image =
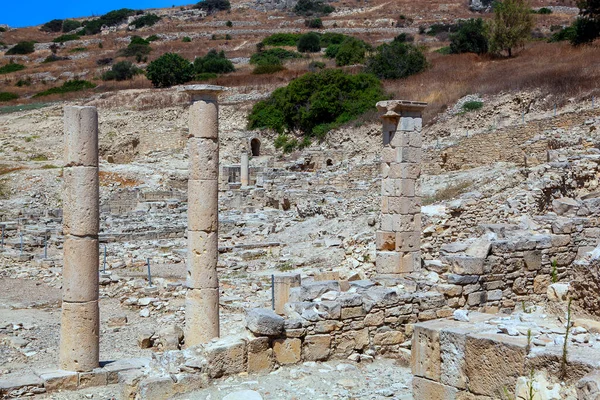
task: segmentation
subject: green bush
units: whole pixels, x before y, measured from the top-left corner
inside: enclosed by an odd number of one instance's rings
[[[147,43],[148,42],[151,42],[160,40],[160,38],[156,35],[154,34],[146,38]]]
[[[426,29],[424,33],[430,36],[435,36],[441,33],[450,33],[457,32],[458,28],[458,24],[436,23],[431,25],[428,29]]]
[[[143,39],[142,37],[135,35],[130,38],[130,42],[129,45],[149,45],[150,43],[151,42],[146,39]]]
[[[368,74],[351,75],[339,70],[326,70],[316,73],[309,73],[291,81],[287,86],[275,90],[268,99],[256,103],[248,117],[249,129],[261,129],[270,128],[280,133],[291,132],[300,132],[305,136],[323,138],[329,130],[355,119],[364,113],[375,108],[376,103],[385,98],[381,83],[376,77]]]
[[[261,64],[256,66],[252,73],[257,75],[262,74],[270,74],[275,73],[281,71],[285,69],[281,63],[279,62],[280,63],[266,64]]]
[[[192,42],[192,39],[190,37],[186,36],[182,38],[182,42],[187,43]]]
[[[302,53],[311,52],[320,52],[321,48],[320,36],[313,32],[309,32],[309,33],[302,35],[299,40],[297,46],[297,50]]]
[[[537,10],[532,10],[532,14],[533,13],[544,15],[552,14],[553,12],[550,8],[544,7],[541,8]]]
[[[488,40],[486,34],[486,30],[484,22],[481,18],[476,19],[470,19],[460,23],[457,32],[450,35],[451,44],[450,45],[451,52],[456,54],[461,53],[470,53],[483,54],[488,52]]]
[[[5,54],[8,55],[23,55],[32,53],[35,51],[34,42],[32,41],[22,41],[10,48]]]
[[[81,27],[81,23],[79,21],[73,20],[68,20],[68,19],[63,21],[62,27],[62,31],[63,33],[67,33],[77,29]]]
[[[393,42],[389,44],[384,44],[378,47],[376,53],[368,58],[367,62],[366,71],[375,75],[381,79],[397,79],[404,78],[422,71],[428,66],[427,61],[421,49],[411,44]]]
[[[473,101],[469,101],[464,103],[462,107],[462,108],[465,112],[474,111],[481,109],[483,106],[483,102],[474,100]]]
[[[0,33],[8,31],[7,30],[7,29],[3,27],[0,27]]]
[[[570,25],[572,26],[565,27],[556,32],[550,37],[549,42],[572,41],[574,41],[577,33],[574,25]]]
[[[64,82],[62,86],[52,88],[42,92],[36,94],[32,97],[40,97],[55,94],[61,94],[95,88],[97,86],[92,83],[88,81],[82,80],[70,80],[65,82]]]
[[[597,20],[592,18],[584,17],[578,17],[573,24],[573,35],[571,38],[571,43],[574,45],[579,45],[593,42],[596,38],[600,37],[600,16]]]
[[[9,63],[1,67],[0,68],[0,74],[5,74],[19,71],[25,69],[25,66],[21,64],[15,63],[14,64],[11,60]]]
[[[61,32],[63,27],[63,20],[61,19],[54,19],[50,21],[42,25],[43,26],[39,29],[45,32],[55,33],[57,32]]]
[[[92,20],[84,21],[83,25],[85,30],[85,33],[89,35],[100,33],[102,26],[115,26],[120,24],[126,21],[128,17],[135,15],[137,12],[131,9],[124,8],[117,10],[111,11],[98,18]]]
[[[227,28],[228,27],[232,27],[233,25],[232,21],[228,20],[226,23]]]
[[[49,63],[58,61],[69,60],[69,57],[62,57],[58,56],[55,54],[51,54],[44,59],[43,63]]]
[[[219,76],[215,73],[200,73],[195,76],[195,79],[198,81],[205,81],[213,79],[215,79]]]
[[[63,43],[69,41],[77,40],[81,38],[80,37],[78,34],[64,34],[54,39],[53,40],[54,43]]]
[[[321,39],[321,43],[322,47],[327,47],[333,44],[342,44],[349,36],[343,34],[337,33],[332,33],[328,32],[321,35],[320,34]]]
[[[113,65],[110,71],[105,72],[102,76],[102,80],[113,80],[120,81],[132,79],[136,75],[141,73],[142,71],[130,62],[128,61],[122,61]]]
[[[19,96],[17,94],[8,92],[0,92],[0,102],[4,102],[14,100],[19,98]]]
[[[213,49],[208,52],[204,57],[199,57],[195,59],[193,64],[195,73],[198,74],[206,73],[223,74],[233,72],[235,71],[233,64],[225,55],[224,51],[218,52]]]
[[[313,19],[309,19],[305,20],[305,26],[311,29],[318,29],[323,28],[323,24],[321,19],[319,18],[315,18]]]
[[[231,6],[229,0],[202,0],[193,7],[199,9],[206,11],[209,14],[219,11],[230,10]]]
[[[324,62],[316,61],[311,61],[308,66],[308,70],[311,72],[317,72],[321,70],[326,68],[326,64]]]
[[[161,17],[155,14],[150,13],[152,14],[147,14],[137,18],[129,25],[133,25],[137,29],[147,26],[149,27],[154,25],[159,21],[161,20]]]
[[[31,77],[27,77],[26,79],[19,79],[16,83],[16,85],[17,87],[30,86],[32,83]]]
[[[138,62],[140,62],[145,59],[145,58],[153,49],[147,44],[136,43],[132,41],[127,47],[118,51],[118,55],[122,57],[135,57]],[[145,39],[139,38],[140,39],[145,42]]]
[[[368,49],[367,44],[363,41],[352,37],[348,37],[339,47],[336,52],[335,57],[337,67],[338,66],[343,66],[363,63],[365,60],[365,56]]]
[[[337,44],[332,44],[328,46],[325,51],[325,57],[333,59],[335,59],[336,56],[339,50],[341,45]]]
[[[447,55],[452,54],[452,51],[450,46],[445,46],[440,48],[436,50],[435,51],[435,52],[440,54]]]
[[[335,11],[334,7],[324,3],[322,0],[299,0],[293,10],[297,15],[311,16],[312,15],[327,15]]]
[[[72,53],[83,52],[89,50],[85,47],[78,47],[74,48],[70,50],[68,50]]]
[[[149,64],[147,68],[146,75],[155,87],[169,87],[174,85],[181,84],[191,81],[194,77],[194,65],[176,53],[166,53],[161,56]]]
[[[296,52],[283,49],[279,48],[275,48],[266,50],[253,54],[250,59],[250,64],[256,65],[265,64],[273,64],[275,59],[281,62],[291,59],[298,59],[303,57],[302,55]]]
[[[301,34],[285,33],[277,33],[272,35],[271,35],[266,38],[262,41],[263,44],[269,46],[296,46],[299,40],[302,35]]]
[[[393,42],[397,42],[404,43],[414,42],[414,38],[413,36],[406,33],[401,33],[393,39]]]

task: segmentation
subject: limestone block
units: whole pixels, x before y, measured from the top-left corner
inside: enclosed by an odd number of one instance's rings
[[[401,163],[390,163],[389,171],[388,176],[392,179],[418,179],[421,173],[421,167],[419,163],[412,163],[405,162]]]
[[[396,251],[405,252],[420,251],[420,232],[416,232],[412,231],[413,232],[400,232],[396,233]]]
[[[281,334],[284,329],[284,319],[271,310],[259,308],[250,309],[246,314],[246,326],[250,331],[256,335],[273,336]]]
[[[419,132],[414,132],[410,133],[410,146],[412,147],[421,148],[422,146],[422,136],[420,132]],[[419,131],[421,130],[422,119],[421,121],[420,117],[419,119],[415,119],[415,128]]]
[[[382,149],[381,154],[381,161],[384,163],[389,163],[398,162],[397,159],[398,152],[396,147],[387,146]]]
[[[290,291],[291,287],[297,287],[301,285],[301,274],[296,274],[291,273],[289,274],[278,274],[274,275],[274,286],[275,308],[275,312],[280,315],[283,314],[285,304],[289,301]]]
[[[200,100],[195,102],[190,106],[189,113],[189,134],[191,137],[202,138],[207,138],[218,139],[218,103],[205,101]]]
[[[389,330],[376,333],[373,338],[373,345],[394,345],[402,343],[406,340],[403,332],[399,331],[392,330]]]
[[[400,253],[393,251],[376,251],[376,267],[377,273],[382,274],[388,274],[399,273],[401,260],[401,256]]]
[[[422,149],[413,147],[402,147],[401,151],[397,157],[398,162],[407,163],[420,163],[422,158]]]
[[[465,348],[465,370],[469,391],[476,394],[494,397],[503,392],[504,388],[508,389],[510,393],[514,392],[517,378],[525,374],[525,363],[527,352],[527,339],[523,337],[513,337],[505,335],[489,334],[472,334],[467,336]]]
[[[189,289],[186,296],[185,305],[185,314],[186,318],[185,333],[185,341],[186,347],[206,343],[214,338],[219,337],[219,289]]]
[[[586,375],[578,381],[576,385],[577,395],[577,400],[596,400],[600,399],[600,372],[596,371],[592,371],[592,372]]]
[[[573,325],[575,327],[582,327],[584,328],[591,333],[595,333],[596,334],[600,333],[600,322],[592,319],[591,319],[578,318],[574,320]]]
[[[474,293],[470,293],[467,297],[467,304],[470,306],[478,306],[486,302],[486,292],[472,292]]]
[[[328,359],[330,354],[331,336],[328,334],[324,334],[322,335],[310,335],[306,336],[303,345],[303,349],[302,351],[304,361],[322,361]]]
[[[441,364],[440,372],[441,370],[440,382],[444,384],[462,389],[467,389],[467,383],[465,369],[465,357],[466,337],[472,330],[472,326],[466,323],[462,324],[459,322],[449,322],[447,327],[440,328],[439,336]]]
[[[187,145],[189,159],[188,178],[192,180],[213,180],[218,179],[219,169],[219,145],[217,139],[205,138],[189,138]]]
[[[376,312],[367,314],[364,320],[364,325],[367,326],[378,326],[383,325],[384,321],[384,313],[383,311],[380,311]]]
[[[401,214],[383,214],[381,217],[381,230],[391,232],[421,232],[421,218],[420,214],[415,214],[413,215],[409,214],[405,215]]]
[[[366,315],[366,312],[361,305],[356,307],[343,307],[341,310],[341,318],[342,320],[347,319],[361,317]]]
[[[414,376],[426,378],[439,382],[440,381],[441,371],[440,367],[441,363],[439,331],[444,325],[443,321],[431,321],[425,324],[418,324],[414,325],[411,355],[411,369]]]
[[[383,251],[394,251],[396,248],[396,233],[387,231],[376,231],[376,249]]]
[[[62,274],[63,278],[63,301],[70,302],[88,302],[98,300],[99,256],[98,240],[87,237],[81,237],[66,236],[64,244],[64,262]]]
[[[441,261],[449,265],[449,271],[456,274],[465,275],[482,275],[484,272],[484,268],[485,258],[473,257],[465,255],[459,254],[448,254],[441,257]]]
[[[301,340],[296,338],[288,338],[286,339],[277,339],[273,341],[273,351],[276,359],[279,364],[293,364],[299,362],[301,359]]]
[[[204,345],[205,354],[208,363],[210,377],[215,378],[237,374],[243,372],[247,372],[247,345],[244,339],[228,336],[213,342]]]
[[[269,338],[265,337],[253,338],[248,343],[248,373],[258,372],[271,369],[273,362],[273,352],[269,345]]]
[[[408,273],[422,270],[421,269],[421,263],[422,263],[420,250],[419,252],[413,252],[401,253],[400,263],[400,267],[398,273]]]
[[[410,132],[415,130],[415,118],[411,117],[402,116],[399,121],[398,130],[404,131],[406,132]]]
[[[64,145],[64,167],[74,166],[98,167],[98,115],[95,107],[68,106],[64,108],[64,124],[65,128]]]
[[[413,197],[403,197],[397,196],[391,197],[387,197],[387,213],[392,214],[415,214],[420,213],[421,209],[421,198],[417,196]]]
[[[59,390],[73,390],[77,388],[78,382],[78,374],[77,372],[61,370],[53,370],[51,371],[46,371],[39,373],[40,378],[44,381],[44,387],[48,393],[49,392]]]
[[[457,400],[459,392],[457,388],[449,386],[436,382],[418,377],[413,377],[413,400]]]
[[[108,384],[114,384],[119,383],[119,375],[127,371],[131,371],[133,370],[138,371],[145,367],[148,367],[151,361],[151,357],[137,357],[139,358],[120,359],[109,363],[104,365],[103,369],[108,373]]]
[[[216,232],[218,227],[218,180],[188,180],[188,230],[195,231]]]
[[[63,176],[64,181],[63,202],[63,233],[66,235],[89,236],[97,236],[99,229],[99,202],[98,167],[71,167],[64,169]]]
[[[406,147],[410,146],[410,132],[407,132],[398,130],[394,134],[390,135],[390,145],[393,147]]]
[[[108,372],[102,369],[98,368],[92,371],[79,373],[79,378],[78,387],[83,388],[105,386],[108,384]]]
[[[62,305],[60,346],[59,352],[60,356],[60,368],[64,370],[73,371],[91,371],[99,366],[99,310],[97,301],[82,303],[75,303],[63,302]]]
[[[542,266],[542,252],[539,250],[535,250],[531,251],[525,251],[524,256],[525,265],[529,271],[539,271]]]
[[[192,231],[188,231],[188,254],[187,277],[187,286],[194,289],[209,288],[218,288],[218,275],[217,271],[218,251],[218,236],[216,232]]]

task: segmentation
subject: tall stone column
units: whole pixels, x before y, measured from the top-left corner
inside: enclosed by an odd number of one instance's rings
[[[185,335],[186,347],[208,342],[219,335],[219,287],[217,271],[218,249],[218,186],[219,164],[218,119],[218,95],[227,88],[210,85],[192,85],[182,87],[192,98],[189,114],[189,130],[188,143],[189,165],[188,192],[188,247],[186,312]]]
[[[244,152],[241,153],[241,160],[240,164],[241,166],[240,170],[241,178],[240,176],[241,185],[242,187],[249,186],[250,177],[249,172],[249,158],[248,153],[244,151]]]
[[[379,274],[404,274],[418,271],[421,266],[420,239],[421,231],[421,198],[416,189],[421,169],[422,140],[421,136],[422,120],[422,110],[426,107],[427,103],[397,100],[378,102],[377,107],[382,114],[383,124],[383,145],[381,166],[382,182],[381,230],[376,232],[376,269]]]
[[[63,290],[59,360],[61,369],[72,371],[90,371],[99,366],[99,288],[98,284],[99,270],[99,249],[98,245],[99,215],[98,141],[98,115],[95,107],[83,107],[71,106],[64,109],[65,146],[64,157],[63,225],[64,243]]]

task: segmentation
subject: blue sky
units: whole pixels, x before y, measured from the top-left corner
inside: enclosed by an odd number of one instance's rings
[[[139,9],[154,8],[161,8],[191,4],[198,2],[191,0],[186,1],[168,0],[112,0],[92,1],[60,0],[56,1],[48,0],[32,0],[22,3],[16,0],[2,0],[2,5],[0,5],[0,24],[7,24],[12,27],[21,27],[38,25],[49,21],[53,19],[60,19],[82,17],[88,17],[94,15],[98,16],[112,10],[123,8]]]

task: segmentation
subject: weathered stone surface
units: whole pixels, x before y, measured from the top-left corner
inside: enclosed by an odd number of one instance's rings
[[[299,287],[290,289],[290,302],[296,302],[311,301],[315,299],[325,293],[329,291],[335,291],[340,292],[339,282],[335,281],[318,281],[316,282],[312,282],[304,283]]]
[[[418,324],[414,325],[411,356],[411,367],[413,375],[429,379],[434,381],[439,382],[441,373],[440,369],[441,361],[439,335],[439,329],[444,326],[444,321],[431,321],[424,324]]]
[[[523,337],[513,337],[505,335],[489,334],[472,334],[467,337],[465,348],[465,369],[469,390],[473,393],[493,397],[502,392],[506,388],[513,394],[517,378],[525,374],[525,360],[527,352],[527,339]]]
[[[98,167],[98,115],[96,107],[68,106],[64,108],[64,124],[65,130],[64,141],[64,167],[76,166],[93,167]]]
[[[576,384],[577,396],[577,400],[598,400],[600,397],[600,372],[594,371],[581,378]]]
[[[193,231],[216,232],[218,225],[218,180],[188,180],[188,230]]]
[[[197,289],[218,288],[218,275],[217,271],[218,251],[218,236],[216,232],[188,231],[188,254],[187,277],[187,287]]]
[[[262,396],[257,392],[252,390],[240,390],[242,391],[238,391],[227,394],[223,399],[224,400],[263,400]]]
[[[265,337],[251,339],[248,343],[248,372],[251,373],[269,370],[272,368],[273,360],[273,350],[269,346],[269,339]]]
[[[214,180],[218,179],[219,165],[219,145],[217,139],[213,138],[189,138],[187,144],[187,149],[189,157],[189,174],[188,178],[192,180]]]
[[[231,375],[247,371],[247,346],[246,341],[240,338],[236,338],[229,336],[204,345],[205,354],[208,362],[209,376],[212,378]]]
[[[63,232],[65,235],[88,236],[94,237],[98,235],[99,227],[99,192],[98,167],[71,167],[64,169],[63,174],[64,183],[63,198]]]
[[[458,389],[450,386],[444,385],[440,383],[418,377],[413,377],[413,400],[457,400]]]
[[[294,338],[291,339],[277,339],[273,341],[273,351],[276,359],[279,364],[293,364],[299,362],[301,359],[301,340]]]
[[[186,346],[188,347],[207,342],[216,337],[219,337],[219,289],[189,289],[186,296],[185,305],[186,312],[185,341]]]
[[[218,104],[214,101],[201,101],[196,101],[190,106],[189,113],[189,136],[197,138],[205,138],[218,139]]]
[[[63,248],[64,249],[63,280],[63,301],[72,302],[88,302],[98,300],[99,256],[98,240],[95,238],[66,236]]]
[[[246,315],[246,327],[253,333],[258,335],[275,336],[281,334],[284,329],[284,318],[278,315],[271,310],[255,308],[248,311]]]
[[[309,361],[319,361],[326,360],[330,354],[331,336],[327,334],[322,335],[312,335],[306,336],[303,344],[303,348],[302,353],[304,360]]]
[[[55,370],[53,371],[46,371],[38,373],[40,377],[44,382],[44,387],[48,392],[52,391],[61,390],[73,390],[77,388],[78,382],[78,374],[77,372],[61,370]]]
[[[108,384],[108,372],[102,369],[98,368],[88,372],[83,372],[79,373],[79,378],[78,387],[81,388],[93,387],[104,386]]]
[[[72,303],[62,302],[61,329],[62,333],[60,343],[60,365],[61,369],[71,371],[90,371],[99,366],[99,310],[97,301],[82,303]]]

